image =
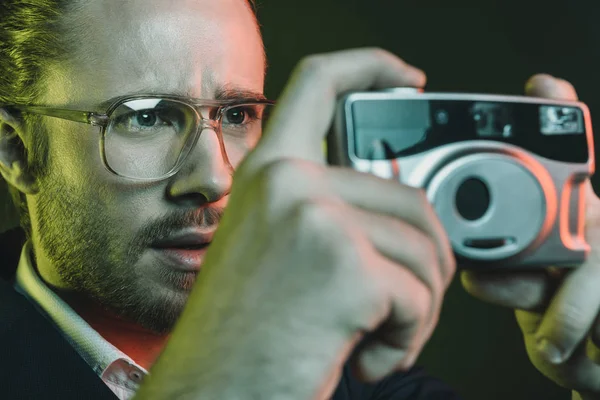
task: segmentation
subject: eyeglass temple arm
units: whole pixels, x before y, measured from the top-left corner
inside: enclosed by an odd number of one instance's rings
[[[83,123],[104,127],[108,124],[108,116],[91,112],[73,110],[57,109],[48,107],[34,106],[19,106],[21,105],[12,107],[13,108],[28,113],[58,118],[71,121]]]

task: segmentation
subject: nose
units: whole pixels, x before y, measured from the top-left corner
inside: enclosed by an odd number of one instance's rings
[[[222,140],[213,128],[204,128],[196,144],[188,156],[182,169],[172,178],[168,188],[168,196],[170,200],[186,206],[200,206],[204,204],[216,202],[229,194],[232,185],[233,169],[230,163]]]

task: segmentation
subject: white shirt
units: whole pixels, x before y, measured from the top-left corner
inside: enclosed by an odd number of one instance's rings
[[[66,339],[94,371],[120,400],[128,400],[133,397],[143,379],[148,373],[145,369],[138,365],[129,357],[107,341],[45,284],[38,274],[31,260],[31,245],[28,241],[23,248],[17,270],[15,288],[26,297],[47,317],[51,320]]]

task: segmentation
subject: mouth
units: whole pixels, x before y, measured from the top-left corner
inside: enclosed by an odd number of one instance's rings
[[[176,234],[164,239],[155,242],[150,246],[169,266],[178,271],[193,273],[197,273],[200,269],[206,252],[212,241],[214,235],[214,231],[209,232],[195,231],[188,231]]]

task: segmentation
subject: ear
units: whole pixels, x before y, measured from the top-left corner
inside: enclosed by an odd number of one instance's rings
[[[30,169],[28,164],[27,149],[25,145],[25,133],[21,119],[16,116],[5,109],[0,108],[0,173],[7,182],[25,194],[34,194],[38,192],[37,182],[34,176],[30,173]]]

